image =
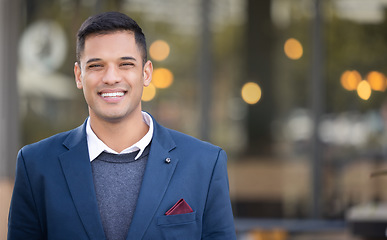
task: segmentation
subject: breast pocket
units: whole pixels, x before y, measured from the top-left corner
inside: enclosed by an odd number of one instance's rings
[[[200,227],[196,218],[196,210],[195,212],[183,214],[163,216],[158,217],[157,222],[158,227],[161,232],[164,239],[172,240],[173,239],[200,239],[201,233]]]

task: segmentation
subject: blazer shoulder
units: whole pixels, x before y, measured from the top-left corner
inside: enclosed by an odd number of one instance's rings
[[[79,131],[81,127],[79,127],[74,129],[56,134],[47,138],[46,138],[34,143],[26,145],[20,149],[19,154],[23,151],[23,155],[34,155],[38,154],[42,155],[42,153],[47,152],[45,153],[54,152],[60,152],[60,150],[64,148],[63,142],[71,135]]]
[[[209,153],[220,154],[218,153],[224,150],[220,147],[215,145],[209,142],[205,141],[199,139],[181,132],[175,131],[177,130],[168,129],[169,132],[172,138],[176,142],[176,146],[179,148],[184,148],[185,152],[186,151]]]
[[[212,152],[218,154],[223,151],[220,147],[208,142],[199,139],[181,132],[165,127],[161,125],[152,117],[154,125],[154,131],[153,140],[159,142],[164,148],[169,150],[174,149],[178,150],[178,152],[190,153],[194,154],[198,152],[202,152],[207,153]]]

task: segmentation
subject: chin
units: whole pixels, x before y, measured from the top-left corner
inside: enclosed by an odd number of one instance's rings
[[[115,123],[123,121],[125,118],[125,116],[117,115],[115,116],[104,116],[103,119],[107,122]]]

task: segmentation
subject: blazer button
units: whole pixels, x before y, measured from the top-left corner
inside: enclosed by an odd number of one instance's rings
[[[171,159],[170,158],[166,158],[165,161],[165,162],[169,164],[171,161]]]

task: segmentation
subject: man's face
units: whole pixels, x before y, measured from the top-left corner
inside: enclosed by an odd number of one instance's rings
[[[91,35],[86,38],[85,43],[84,50],[81,55],[80,64],[76,63],[74,69],[77,87],[83,90],[84,96],[89,108],[89,113],[91,118],[111,122],[115,122],[127,119],[141,112],[141,99],[143,87],[150,84],[153,67],[149,60],[143,67],[143,61],[141,52],[135,42],[134,33],[127,31],[119,31],[102,35]]]

